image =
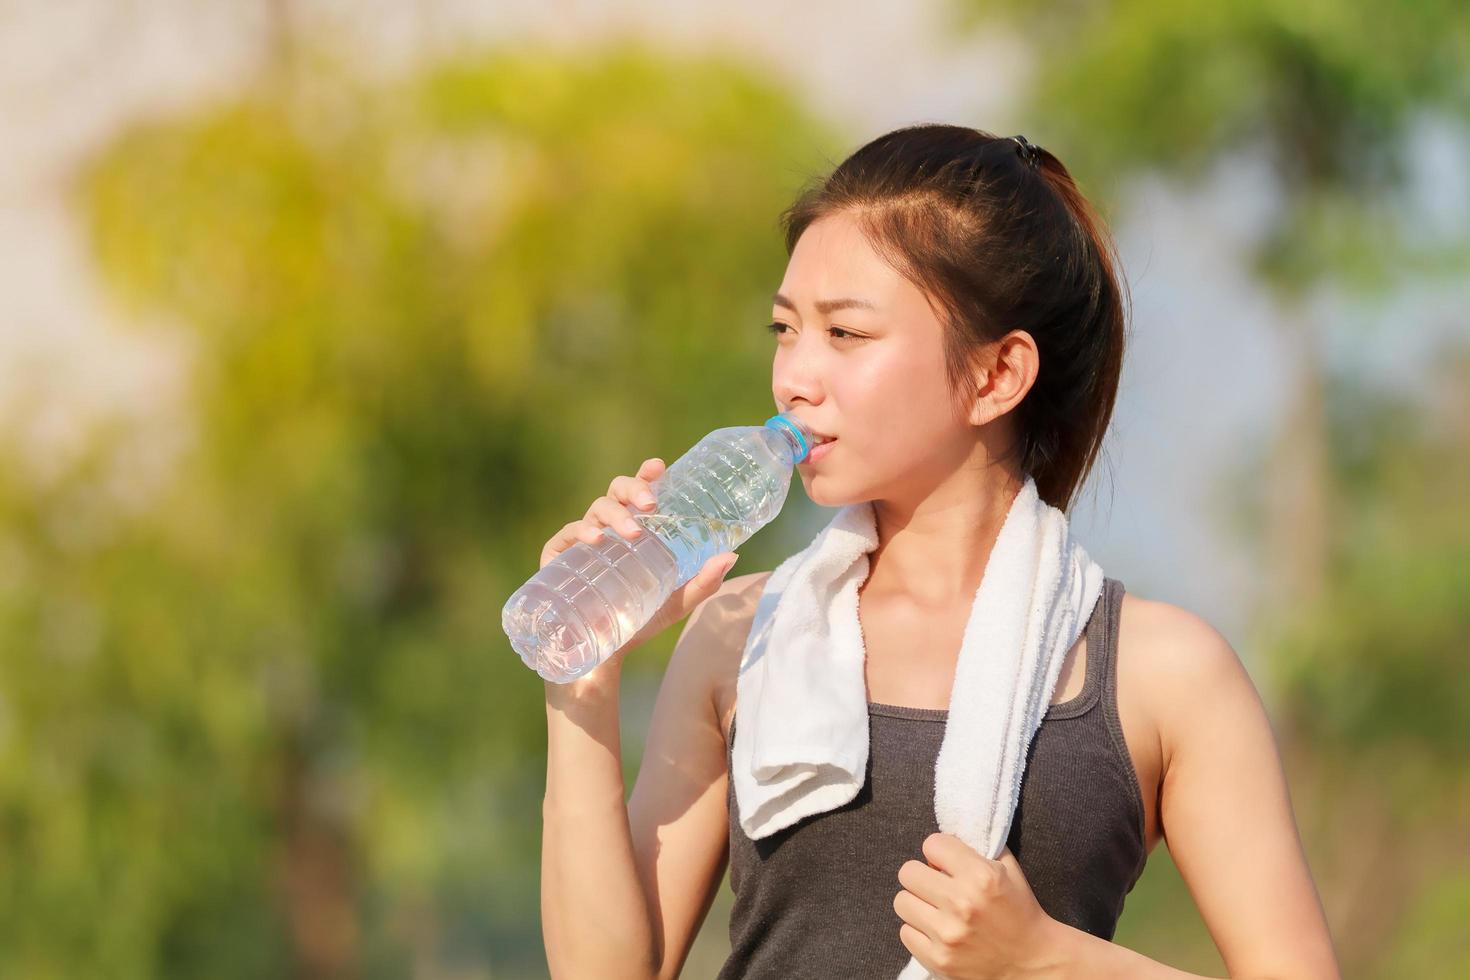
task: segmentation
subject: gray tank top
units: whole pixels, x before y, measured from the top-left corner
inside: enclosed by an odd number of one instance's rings
[[[892,908],[900,865],[911,859],[923,861],[922,840],[939,829],[934,810],[934,772],[948,711],[869,703],[870,749],[864,787],[844,806],[808,817],[757,842],[740,828],[732,780],[727,793],[730,883],[735,898],[729,924],[731,951],[718,980],[825,980],[832,977],[893,979],[911,957],[897,936],[902,921]],[[1105,578],[1104,589],[1086,626],[1087,648],[1083,690],[1076,697],[1050,707],[1031,742],[1008,842],[1042,908],[1055,919],[1111,941],[1127,895],[1141,875],[1146,861],[1143,800],[1118,717],[1115,670],[1118,621],[1124,587],[1117,579]]]

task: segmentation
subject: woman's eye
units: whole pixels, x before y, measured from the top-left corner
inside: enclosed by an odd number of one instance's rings
[[[781,335],[788,331],[789,327],[783,323],[773,322],[767,326],[768,332],[774,335]],[[858,339],[858,335],[852,333],[837,327],[831,327],[828,332],[834,332],[843,336],[837,339]]]

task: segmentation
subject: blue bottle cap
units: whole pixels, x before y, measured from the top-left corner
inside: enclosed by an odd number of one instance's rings
[[[806,459],[810,451],[810,443],[806,432],[800,422],[796,420],[788,414],[779,414],[770,418],[765,422],[765,426],[775,429],[787,431],[793,434],[800,447],[800,451],[793,463],[800,463]]]

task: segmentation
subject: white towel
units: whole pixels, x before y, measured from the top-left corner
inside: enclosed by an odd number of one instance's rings
[[[858,589],[869,573],[868,554],[879,545],[871,501],[844,506],[806,548],[782,562],[769,577],[758,600],[737,678],[737,727],[732,753],[732,775],[740,823],[749,838],[761,839],[812,815],[839,807],[856,796],[865,779],[869,740],[864,648],[858,612]],[[935,813],[940,830],[954,835],[985,856],[996,860],[1007,842],[1028,747],[1050,703],[1066,653],[1081,634],[1103,587],[1104,571],[1071,536],[1064,513],[1041,500],[1029,475],[1007,514],[976,593],[961,644],[935,776]],[[923,980],[931,975],[912,957],[898,980]]]

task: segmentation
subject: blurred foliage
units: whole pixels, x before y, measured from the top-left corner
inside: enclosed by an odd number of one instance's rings
[[[1462,977],[1467,954],[1462,932],[1445,927],[1450,896],[1463,895],[1470,868],[1470,743],[1464,735],[1470,712],[1470,676],[1462,668],[1470,646],[1470,377],[1470,344],[1447,343],[1421,390],[1405,393],[1378,389],[1367,378],[1339,378],[1329,387],[1330,457],[1337,508],[1327,588],[1318,600],[1261,620],[1256,629],[1271,642],[1268,676],[1306,840],[1316,844],[1322,889],[1334,913],[1340,954],[1348,976],[1381,977]]]
[[[1141,0],[951,0],[949,9],[956,26],[973,31],[1003,22],[1017,27],[1033,48],[1033,80],[1022,111],[1034,143],[1066,147],[1063,159],[1087,190],[1105,201],[1137,173],[1157,170],[1193,180],[1246,152],[1264,153],[1281,184],[1280,199],[1256,255],[1258,274],[1283,294],[1301,293],[1327,277],[1350,290],[1380,292],[1405,273],[1459,276],[1470,262],[1470,241],[1461,232],[1443,241],[1425,241],[1405,202],[1393,196],[1405,183],[1416,147],[1411,126],[1427,111],[1470,120],[1470,7],[1459,0],[1300,0],[1288,4],[1266,0],[1179,0],[1165,4]]]
[[[1470,675],[1454,669],[1458,656],[1470,651],[1470,464],[1470,413],[1425,409],[1423,393],[1380,392],[1360,381],[1330,388],[1331,446],[1341,512],[1336,515],[1331,590],[1317,608],[1299,608],[1295,617],[1279,626],[1263,625],[1277,636],[1282,654],[1275,662],[1285,712],[1306,741],[1353,756],[1381,745],[1398,745],[1437,771],[1437,779],[1470,774],[1470,741],[1463,737],[1470,714]],[[1470,352],[1445,352],[1436,381],[1441,395],[1470,390]],[[1404,800],[1417,811],[1433,799]]]
[[[1441,879],[1428,888],[1405,917],[1409,925],[1384,959],[1385,965],[1379,975],[1386,977],[1470,977],[1470,932],[1464,928],[1464,910],[1470,907],[1470,871],[1462,865],[1456,872]]]
[[[648,455],[672,460],[712,428],[772,415],[763,315],[785,263],[775,218],[836,140],[778,89],[731,61],[674,59],[627,44],[595,55],[524,48],[481,53],[376,87],[321,64],[187,115],[141,123],[105,148],[78,179],[78,196],[107,285],[143,321],[175,324],[193,356],[183,412],[192,439],[147,506],[124,508],[106,490],[128,479],[123,437],[99,431],[89,453],[42,481],[11,455],[0,468],[0,548],[7,558],[1,607],[0,820],[7,858],[0,898],[0,976],[63,977],[457,976],[540,972],[537,878],[545,729],[542,683],[511,650],[499,626],[500,605],[534,570],[543,542]]]

